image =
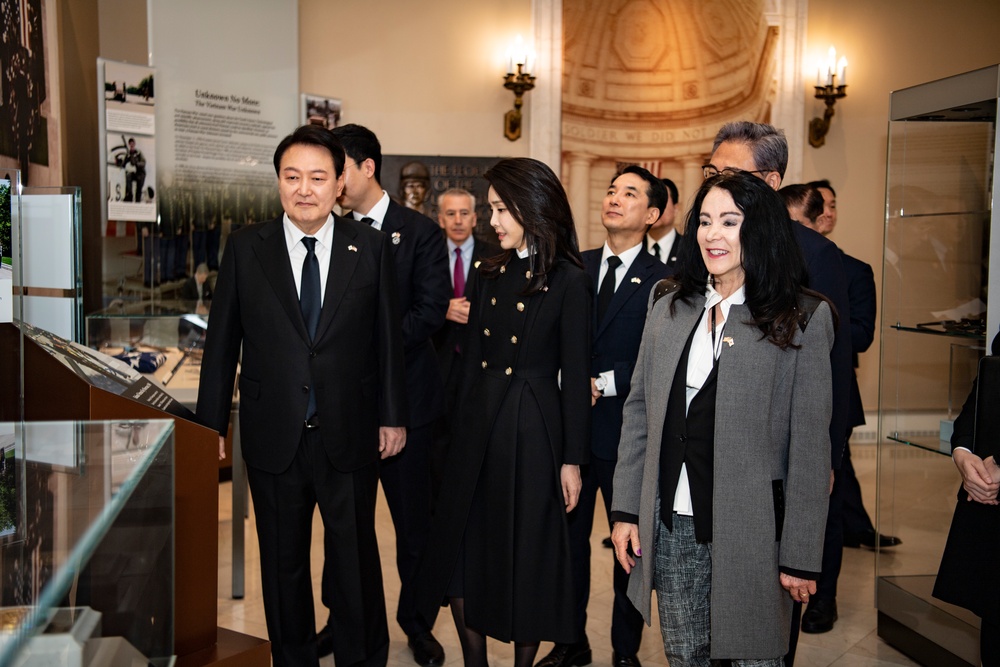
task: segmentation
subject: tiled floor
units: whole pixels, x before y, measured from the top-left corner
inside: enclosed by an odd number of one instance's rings
[[[867,667],[916,664],[877,637],[874,603],[874,552],[862,549],[846,549],[838,595],[839,619],[833,631],[824,635],[801,635],[796,663],[799,667]],[[246,527],[246,592],[243,600],[231,600],[231,484],[220,484],[219,626],[262,637],[267,636],[260,590],[258,553],[252,508]],[[608,533],[602,518],[598,518],[592,537],[594,552],[588,634],[592,647],[595,667],[610,664],[611,552],[599,544]],[[389,667],[414,667],[405,636],[392,619],[398,596],[398,577],[395,571],[394,533],[384,501],[380,496],[378,530],[388,609],[391,640]],[[936,521],[948,521],[957,483],[957,474],[947,457],[921,452],[916,459],[930,459],[932,464],[919,466],[921,477],[916,480],[922,502],[934,502],[945,508]],[[855,465],[869,511],[874,515],[876,462],[875,447],[871,444],[853,445]],[[457,637],[449,612],[444,609],[433,631],[446,650],[446,665],[462,665],[462,659]],[[656,620],[652,626],[645,629],[639,658],[646,667],[667,665]],[[319,600],[319,583],[323,559],[320,520],[316,515],[312,555],[316,618],[325,620],[327,613]],[[927,525],[910,526],[901,519],[895,530],[904,540],[898,557],[903,560],[903,550],[916,550]],[[513,663],[513,646],[490,641],[490,663],[496,667],[510,667]],[[924,567],[937,569],[933,562],[941,552],[919,554],[928,564]],[[538,655],[544,656],[550,645],[543,644]],[[333,665],[333,658],[325,658],[322,665]],[[928,467],[932,470],[930,480],[925,473]]]

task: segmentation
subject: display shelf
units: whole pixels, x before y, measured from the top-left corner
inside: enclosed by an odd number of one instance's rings
[[[886,436],[888,440],[939,454],[942,454],[950,457],[951,453],[949,443],[941,441],[939,437],[931,436],[904,436],[897,434],[891,434]]]
[[[932,328],[939,323],[918,324],[914,326],[909,326],[898,324],[890,325],[891,328],[906,332],[912,333],[968,339],[985,342],[985,334],[974,333],[952,330]]]

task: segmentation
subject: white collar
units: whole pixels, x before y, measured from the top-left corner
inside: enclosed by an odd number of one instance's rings
[[[307,236],[301,229],[292,222],[286,212],[283,216],[283,228],[288,249],[291,250],[294,246],[300,242],[302,238]],[[312,236],[317,239],[320,245],[326,248],[331,248],[333,229],[333,217],[332,212],[318,231]]]
[[[622,265],[627,273],[632,264],[644,247],[644,243],[641,242],[616,256],[622,261]],[[602,255],[602,266],[606,261],[613,254],[607,242],[604,243]]]
[[[380,227],[383,222],[388,209],[390,199],[387,193],[383,189],[381,198],[376,203],[368,213],[361,213],[356,210],[352,212],[353,217],[359,221],[365,217],[372,218]]]

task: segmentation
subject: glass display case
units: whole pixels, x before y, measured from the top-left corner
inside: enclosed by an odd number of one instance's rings
[[[208,323],[208,307],[192,308],[195,304],[180,301],[176,302],[114,304],[86,317],[86,345],[111,356],[142,355],[147,362],[139,370],[155,380],[181,402],[193,408],[196,401],[201,365],[201,359]]]
[[[877,524],[879,532],[901,536],[902,545],[876,553],[876,601],[879,636],[924,664],[943,665],[978,664],[978,618],[965,610],[934,599],[931,594],[962,480],[950,458],[951,425],[969,392],[988,339],[1000,326],[1000,308],[988,309],[990,287],[1000,285],[1000,238],[993,232],[998,78],[1000,67],[995,66],[891,93],[888,141],[882,304],[879,416]]]
[[[172,420],[133,421],[0,423],[0,574],[0,665],[171,665],[174,634],[174,425]]]

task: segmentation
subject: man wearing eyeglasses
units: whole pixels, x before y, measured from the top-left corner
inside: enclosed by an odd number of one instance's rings
[[[789,220],[806,263],[807,275],[802,277],[805,285],[829,298],[835,307],[839,318],[834,345],[831,351],[833,411],[829,430],[831,442],[831,488],[834,471],[840,468],[846,439],[852,366],[850,331],[850,309],[846,278],[840,252],[836,245],[813,230]],[[768,124],[739,121],[725,124],[719,131],[713,143],[713,152],[709,163],[702,168],[706,179],[722,172],[746,171],[757,175],[775,190],[779,188],[787,165],[788,147],[784,133]],[[789,651],[784,664],[793,665],[798,634],[801,603],[794,604]],[[830,531],[832,526],[828,523],[826,540],[831,540]]]

